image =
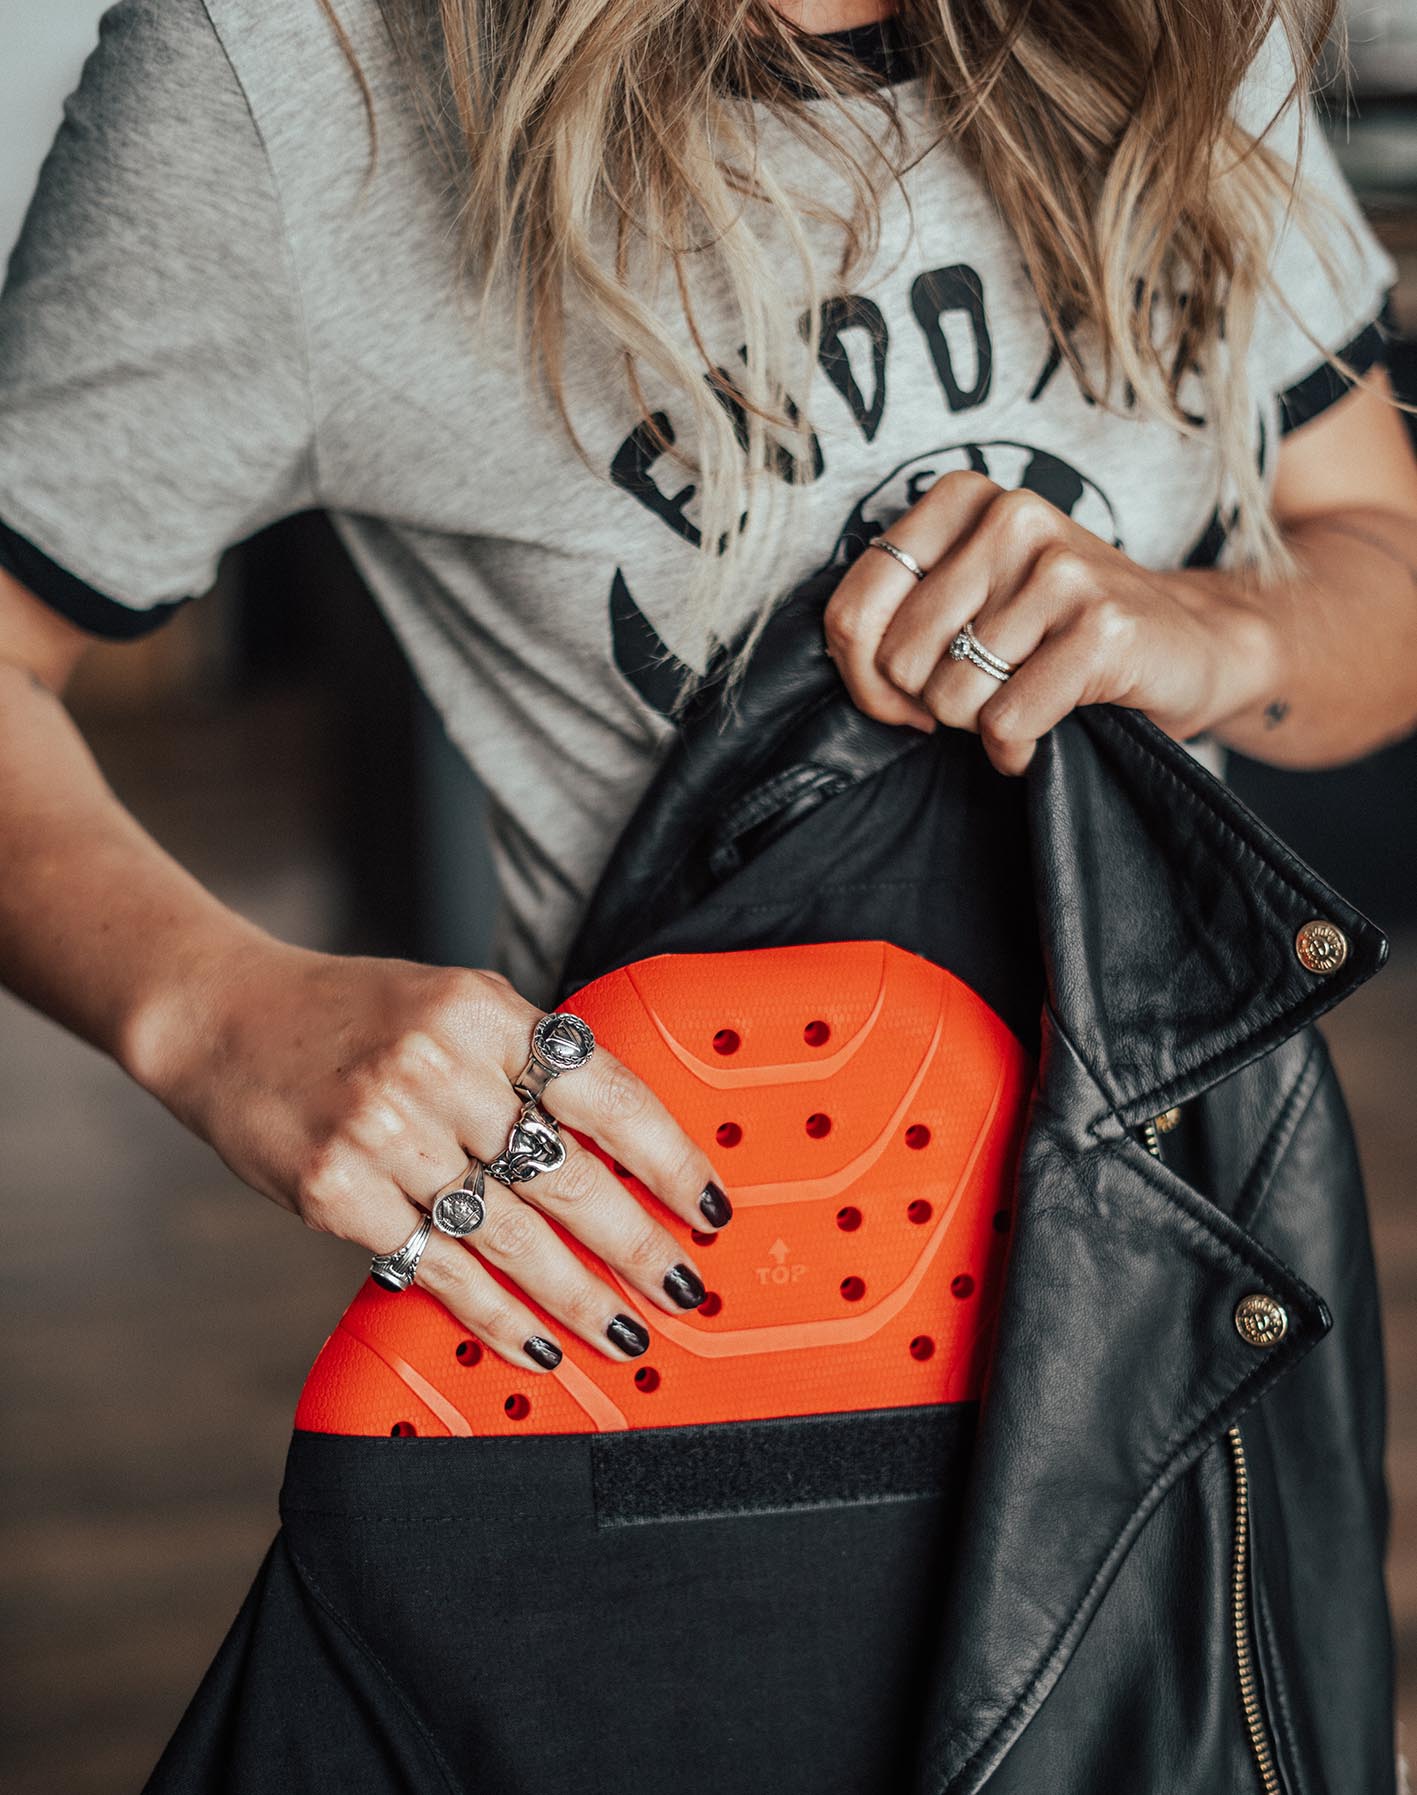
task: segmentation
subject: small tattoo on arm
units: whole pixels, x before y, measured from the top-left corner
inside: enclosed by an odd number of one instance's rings
[[[1288,701],[1281,698],[1273,701],[1265,706],[1263,714],[1265,727],[1270,729],[1280,726],[1289,713],[1290,706]]]

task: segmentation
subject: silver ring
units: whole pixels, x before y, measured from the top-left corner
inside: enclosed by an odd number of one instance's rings
[[[486,1166],[487,1174],[506,1184],[529,1181],[543,1173],[558,1169],[566,1159],[566,1147],[560,1136],[558,1123],[532,1100],[523,1106],[509,1133],[507,1148]]]
[[[596,1045],[593,1033],[583,1019],[567,1011],[554,1011],[539,1018],[532,1031],[531,1050],[522,1071],[513,1081],[513,1087],[526,1104],[540,1100],[548,1083],[563,1072],[580,1068],[588,1061]]]
[[[370,1277],[385,1288],[397,1292],[405,1291],[414,1283],[417,1269],[433,1227],[432,1217],[425,1213],[414,1232],[399,1248],[388,1254],[375,1254],[371,1260]]]
[[[974,634],[970,623],[966,622],[951,642],[949,652],[951,658],[968,662],[1001,682],[1007,680],[1016,669],[1015,665],[997,655],[983,645]]]
[[[440,1193],[433,1201],[430,1214],[433,1225],[445,1234],[455,1239],[464,1239],[482,1226],[486,1216],[486,1206],[482,1196],[485,1186],[485,1167],[477,1159],[469,1159],[467,1167],[457,1185]]]
[[[869,541],[867,547],[886,553],[904,567],[919,581],[926,577],[926,570],[906,551],[902,549],[883,535],[878,535]]]

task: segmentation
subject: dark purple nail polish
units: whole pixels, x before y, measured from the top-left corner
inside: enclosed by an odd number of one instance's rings
[[[701,1303],[705,1295],[705,1287],[697,1275],[686,1265],[680,1263],[673,1266],[663,1279],[663,1285],[666,1291],[681,1308],[690,1309]]]
[[[650,1343],[650,1337],[646,1329],[632,1317],[618,1313],[606,1329],[607,1337],[623,1351],[632,1356],[638,1356],[646,1351]]]
[[[552,1370],[560,1363],[563,1356],[562,1349],[553,1342],[544,1337],[534,1336],[524,1341],[524,1350],[530,1358],[547,1370]]]
[[[723,1227],[733,1214],[732,1206],[724,1190],[716,1182],[710,1181],[706,1186],[699,1200],[699,1209],[715,1228]]]

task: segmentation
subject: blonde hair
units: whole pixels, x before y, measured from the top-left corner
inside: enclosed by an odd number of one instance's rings
[[[514,302],[525,354],[579,448],[565,387],[569,307],[588,317],[620,354],[630,392],[659,451],[683,459],[698,483],[699,553],[676,610],[676,635],[699,644],[700,663],[726,644],[725,603],[746,589],[765,593],[720,673],[731,692],[776,601],[796,542],[793,494],[812,474],[812,419],[793,397],[808,392],[818,357],[822,300],[833,291],[814,262],[807,221],[839,228],[838,292],[876,251],[881,178],[898,174],[904,139],[890,96],[839,46],[804,32],[765,0],[379,0],[386,27],[415,78],[426,122],[459,196],[464,276],[483,304]],[[1291,166],[1233,115],[1242,80],[1274,30],[1287,42],[1296,77],[1275,116],[1309,80],[1333,22],[1333,0],[899,0],[897,15],[939,137],[978,175],[1013,234],[1059,352],[1088,396],[1112,407],[1119,378],[1141,412],[1194,432],[1177,390],[1189,368],[1201,377],[1217,449],[1217,501],[1227,482],[1238,508],[1227,553],[1267,574],[1294,565],[1270,513],[1255,456],[1245,358],[1277,233],[1291,212],[1309,230]],[[760,155],[754,106],[755,101],[828,162],[849,202],[833,210],[815,193],[788,191]],[[729,378],[700,337],[695,296],[710,280],[736,311],[742,355]],[[669,442],[654,423],[642,389],[646,370],[671,388],[692,428]],[[656,305],[667,289],[679,313],[676,329]],[[360,75],[332,2],[320,0]],[[1334,258],[1310,231],[1332,279]]]

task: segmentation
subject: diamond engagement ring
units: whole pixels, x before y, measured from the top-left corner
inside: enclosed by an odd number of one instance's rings
[[[595,1042],[591,1028],[579,1017],[564,1011],[554,1011],[541,1017],[533,1028],[530,1053],[520,1074],[513,1082],[513,1087],[526,1105],[540,1100],[548,1083],[563,1072],[577,1069],[586,1063],[594,1050]]]
[[[966,622],[951,642],[949,652],[951,658],[968,662],[1000,682],[1007,680],[1016,669],[1015,665],[1005,660],[984,646],[974,634],[970,622]]]
[[[557,1170],[566,1160],[566,1146],[560,1138],[557,1121],[532,1101],[527,1101],[510,1130],[507,1148],[486,1166],[486,1173],[504,1183],[526,1182],[545,1172]]]
[[[395,1292],[405,1292],[414,1282],[418,1266],[434,1224],[431,1216],[425,1214],[411,1236],[396,1250],[388,1254],[375,1254],[371,1260],[370,1277],[383,1287]]]
[[[464,1239],[481,1227],[486,1217],[486,1208],[483,1196],[485,1185],[485,1167],[477,1159],[471,1159],[457,1186],[438,1195],[433,1202],[430,1213],[433,1224],[443,1233],[455,1239]]]
[[[925,579],[926,571],[907,551],[902,549],[883,535],[877,535],[866,546],[888,554],[911,573],[917,581]]]

